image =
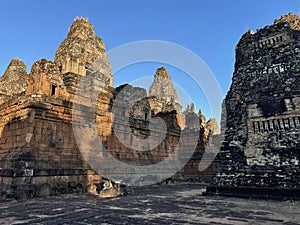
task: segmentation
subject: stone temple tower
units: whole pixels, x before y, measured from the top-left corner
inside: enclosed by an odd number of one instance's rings
[[[25,64],[19,59],[12,59],[10,63],[0,80],[0,103],[6,101],[11,98],[15,95],[20,95],[24,93],[25,93],[27,85],[26,80],[27,72],[27,68]]]
[[[208,188],[206,192],[222,195],[258,196],[263,197],[267,196],[289,198],[300,197],[300,171],[299,167],[300,161],[300,54],[300,18],[292,14],[288,14],[275,21],[274,25],[268,26],[255,32],[249,31],[243,35],[236,48],[236,57],[235,68],[230,89],[225,99],[226,116],[225,135],[225,141],[221,150],[222,165],[213,185]]]
[[[109,61],[107,56],[105,47],[103,42],[101,38],[97,37],[94,31],[93,25],[86,19],[82,18],[76,18],[73,23],[69,30],[67,37],[58,48],[56,52],[54,61],[58,66],[62,75],[68,74],[75,74],[83,76],[86,76],[86,74],[97,71],[105,75],[109,86],[112,86],[113,82],[113,78]]]
[[[177,92],[173,85],[171,78],[166,68],[164,67],[160,67],[162,68],[158,68],[156,72],[154,77],[154,81],[150,87],[149,90],[150,103],[151,107],[154,112],[154,113],[161,112],[166,112],[170,111],[175,110],[179,113],[181,112],[181,107]]]

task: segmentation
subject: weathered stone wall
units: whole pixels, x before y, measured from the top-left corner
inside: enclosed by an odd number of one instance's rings
[[[58,98],[43,95],[39,98],[33,98],[25,96],[21,99],[14,99],[7,102],[1,106],[0,111],[1,116],[0,153],[0,165],[1,189],[4,194],[10,193],[15,197],[19,199],[36,196],[43,196],[52,194],[82,192],[86,191],[88,186],[100,181],[101,177],[89,169],[89,167],[82,158],[75,141],[72,128],[71,117],[71,103]]]
[[[199,171],[199,164],[208,143],[209,136],[216,130],[218,134],[218,128],[213,119],[206,128],[206,124],[205,117],[200,113],[198,116],[194,111],[193,105],[184,115],[175,110],[163,112],[155,113],[158,108],[153,107],[153,97],[147,97],[145,89],[133,87],[129,85],[124,85],[117,88],[115,92],[115,98],[112,102],[113,106],[113,115],[114,115],[112,136],[108,138],[107,148],[114,157],[126,163],[133,165],[148,165],[157,163],[166,159],[180,146],[184,146],[187,148],[193,148],[194,154],[188,157],[187,163],[182,169],[166,182],[178,182],[187,181],[206,182],[210,182],[216,173],[218,165],[218,159],[213,160],[212,164],[204,171]],[[142,140],[149,138],[151,143],[160,143],[157,147],[152,148],[150,144],[144,146]],[[156,128],[152,127],[152,132],[150,129],[150,119],[153,123],[158,117],[164,121],[157,121]],[[164,133],[162,123],[166,124],[166,134]],[[185,128],[182,127],[182,119],[184,119]],[[181,152],[181,157],[185,157],[185,153]],[[159,98],[164,101],[164,97]],[[181,151],[186,151],[184,147]],[[162,141],[160,137],[164,137]]]

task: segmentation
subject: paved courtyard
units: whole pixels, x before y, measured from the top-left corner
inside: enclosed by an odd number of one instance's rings
[[[21,202],[13,200],[0,202],[0,224],[106,224],[284,224],[288,225],[295,224],[300,224],[300,202],[286,201],[244,200],[246,199],[201,196],[201,192],[205,190],[203,185],[163,185],[136,189],[129,195],[118,198],[108,199],[102,199],[89,195],[67,195],[43,198],[37,198]]]

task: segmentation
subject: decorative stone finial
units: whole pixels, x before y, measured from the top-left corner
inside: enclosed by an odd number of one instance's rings
[[[86,40],[90,37],[96,36],[95,35],[94,28],[92,24],[86,18],[82,18],[76,17],[73,22],[70,28],[69,27],[68,38],[77,38],[81,39]]]
[[[290,13],[287,14],[282,16],[278,19],[277,18],[274,22],[274,24],[276,24],[280,23],[285,22],[289,23],[291,29],[296,30],[300,30],[300,19],[297,15]]]
[[[160,77],[165,78],[171,80],[170,76],[166,68],[164,67],[160,67],[162,68],[158,68],[156,71],[155,77]]]

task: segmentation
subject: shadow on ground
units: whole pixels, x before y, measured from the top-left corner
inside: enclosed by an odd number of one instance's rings
[[[0,224],[284,224],[289,225],[294,224],[298,224],[300,220],[300,202],[286,201],[282,202],[278,201],[250,200],[231,198],[200,196],[205,189],[202,185],[186,185],[165,185],[137,188],[129,195],[118,198],[106,199],[101,199],[88,195],[65,195],[52,197],[32,199],[24,202],[10,201],[6,201],[0,202]]]

